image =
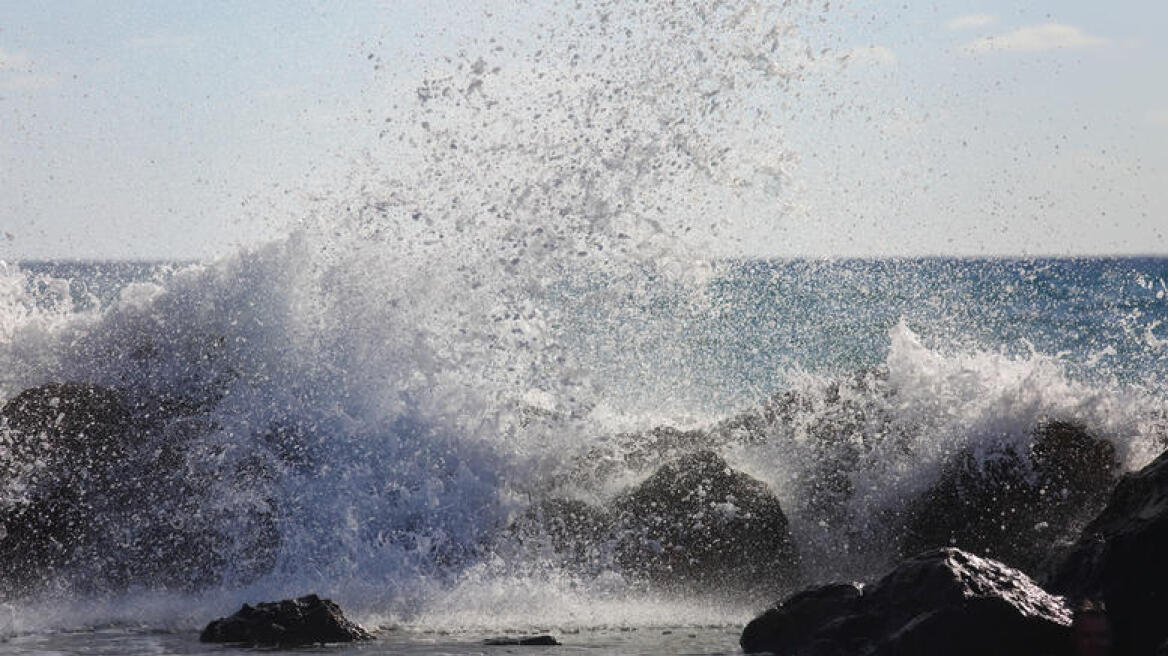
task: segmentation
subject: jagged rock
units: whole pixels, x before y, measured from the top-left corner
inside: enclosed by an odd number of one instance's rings
[[[1053,421],[1037,428],[1027,453],[1008,446],[977,458],[970,452],[961,453],[945,469],[938,483],[910,505],[901,545],[902,554],[916,553],[931,548],[953,546],[999,560],[1028,572],[1035,572],[1057,541],[1070,539],[1104,504],[1119,467],[1111,444],[1074,424]]]
[[[794,595],[746,625],[740,643],[744,651],[809,656],[848,654],[859,656],[883,656],[922,654],[1032,656],[1063,654],[1069,647],[1071,612],[1063,600],[1044,591],[1023,573],[987,559],[950,548],[926,553],[905,561],[869,589],[843,583],[815,588]]]
[[[618,542],[618,560],[624,570],[644,574],[654,580],[671,584],[698,585],[704,589],[719,588],[737,589],[790,584],[796,572],[798,560],[779,501],[764,483],[730,468],[722,458],[710,451],[699,451],[666,464],[636,488],[616,498],[612,505]]]
[[[1079,539],[1059,556],[1043,580],[1049,589],[1073,598],[1103,602],[1111,619],[1116,654],[1151,654],[1168,639],[1168,625],[1163,621],[1168,615],[1168,540],[1168,451],[1138,472],[1121,478],[1102,513],[1087,526]]]
[[[489,646],[559,646],[562,644],[550,635],[541,635],[537,636],[515,637],[504,637],[490,638],[483,641],[483,644]]]
[[[374,636],[359,625],[345,618],[339,606],[327,599],[321,599],[315,594],[291,600],[263,603],[253,606],[245,604],[236,614],[210,622],[200,635],[200,642],[237,644],[255,647],[287,647],[371,640]]]

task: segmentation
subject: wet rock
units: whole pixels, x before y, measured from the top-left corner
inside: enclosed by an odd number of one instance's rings
[[[483,641],[483,644],[489,646],[559,646],[562,644],[550,635],[541,635],[537,636],[513,637],[502,637],[490,638]]]
[[[21,589],[78,561],[95,561],[96,542],[101,537],[93,525],[92,516],[112,512],[133,496],[134,482],[125,479],[125,462],[132,446],[131,417],[120,393],[109,388],[75,383],[52,383],[26,390],[6,403],[0,413],[0,484],[5,489],[0,502],[0,576],[9,588]]]
[[[591,571],[601,568],[610,563],[609,548],[614,539],[612,518],[605,508],[574,499],[552,497],[533,504],[510,525],[505,537],[517,541],[522,547],[538,549],[547,548],[559,555],[565,564]]]
[[[372,640],[373,636],[362,627],[344,617],[340,608],[330,600],[310,595],[295,599],[251,605],[245,604],[236,614],[210,622],[200,635],[200,642],[235,644],[256,647],[287,647]]]
[[[945,469],[938,483],[909,506],[901,547],[902,555],[939,547],[953,546],[999,560],[1028,572],[1035,572],[1057,542],[1071,539],[1092,516],[1102,508],[1115,481],[1118,465],[1112,444],[1087,432],[1083,427],[1065,422],[1051,422],[1036,429],[1027,452],[1007,446],[976,457],[972,452],[962,453]]]
[[[638,473],[649,471],[660,463],[668,461],[696,451],[714,449],[724,446],[728,439],[727,433],[701,430],[684,430],[669,426],[658,426],[645,431],[618,434],[591,448],[572,462],[564,473],[556,477],[555,484],[560,486],[569,485],[576,488],[602,489],[606,482],[630,472]]]
[[[1084,530],[1080,538],[1059,556],[1043,580],[1049,589],[1076,599],[1103,601],[1111,620],[1117,654],[1151,654],[1168,639],[1168,625],[1163,621],[1168,615],[1168,560],[1164,555],[1168,550],[1168,451],[1138,472],[1121,478],[1104,509]]]
[[[661,583],[699,586],[703,589],[739,589],[790,584],[797,571],[798,557],[789,533],[787,520],[776,497],[763,482],[730,468],[722,458],[710,451],[700,451],[682,457],[661,467],[639,486],[615,499],[612,505],[617,541],[617,560],[625,571],[639,573]]]
[[[131,416],[120,392],[109,388],[79,383],[50,383],[35,388],[27,389],[6,403],[0,413],[8,428],[25,437],[12,445],[17,451],[55,459],[80,460],[79,465],[96,467],[108,463],[122,454],[129,440],[125,432],[130,423]]]
[[[554,496],[533,504],[511,524],[497,553],[517,543],[520,549],[551,549],[561,561],[593,574],[615,567],[629,577],[647,579],[659,585],[714,591],[772,590],[790,585],[798,573],[798,559],[780,503],[764,483],[731,468],[721,457],[709,450],[686,454],[662,466],[646,480],[602,506]]]
[[[862,586],[855,583],[838,583],[811,588],[797,593],[786,599],[777,606],[766,611],[746,626],[740,640],[741,647],[747,652],[769,651],[778,654],[806,651],[816,654],[834,647],[840,642],[829,633],[824,636],[824,624],[838,618],[846,620],[856,615],[862,593]]]
[[[199,420],[160,415],[153,405],[127,399],[120,390],[82,383],[50,383],[24,391],[5,404],[0,416],[0,596],[15,597],[49,586],[85,593],[124,589],[130,586],[191,590],[216,585],[227,575],[242,583],[271,569],[280,541],[276,523],[277,510],[267,490],[270,479],[253,457],[226,462],[219,454],[195,450],[194,445],[214,427]],[[216,487],[230,485],[239,506],[208,502]]]
[[[807,656],[850,654],[862,656],[888,656],[906,654],[992,654],[1026,656],[1064,654],[1069,646],[1071,614],[1064,601],[1042,590],[1026,575],[997,562],[950,548],[927,552],[904,562],[869,589],[847,584],[819,587],[794,595],[746,625],[740,642],[744,651]]]

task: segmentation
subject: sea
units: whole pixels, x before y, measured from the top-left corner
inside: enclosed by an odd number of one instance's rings
[[[518,541],[506,527],[548,497],[602,505],[650,476],[671,455],[644,449],[637,436],[662,425],[712,437],[719,423],[794,398],[764,430],[709,442],[731,468],[764,482],[781,502],[805,570],[802,583],[873,580],[894,565],[898,511],[929,488],[956,454],[988,459],[1005,448],[1027,449],[1037,427],[1056,420],[1076,424],[1112,444],[1124,470],[1138,469],[1168,447],[1168,259],[1161,257],[764,257],[744,235],[771,236],[770,251],[782,255],[782,234],[819,230],[815,209],[799,198],[799,154],[789,138],[791,112],[833,112],[830,107],[801,107],[805,85],[836,85],[843,56],[824,43],[826,2],[605,2],[531,5],[533,30],[505,15],[500,31],[460,38],[448,54],[420,59],[421,78],[370,52],[369,108],[352,122],[369,128],[369,140],[340,181],[318,181],[292,216],[270,217],[278,237],[197,261],[39,261],[22,256],[0,264],[0,400],[49,382],[74,382],[111,388],[146,410],[127,438],[135,455],[123,477],[150,482],[140,502],[105,502],[85,517],[97,546],[22,588],[0,589],[0,654],[242,654],[197,641],[202,626],[242,605],[317,593],[380,636],[374,643],[303,650],[331,654],[495,654],[519,649],[483,646],[486,637],[551,633],[564,645],[522,649],[559,654],[734,654],[743,624],[792,589],[713,590],[654,586],[613,563],[583,568],[545,542]],[[6,537],[13,510],[32,504],[45,462],[5,460],[0,500]],[[158,535],[182,536],[208,557],[190,562],[138,548]],[[845,482],[850,496],[828,517],[812,498],[822,476]],[[1042,244],[1019,244],[1019,253],[1042,252]]]
[[[761,591],[756,597],[655,591],[618,571],[577,572],[552,551],[474,550],[542,495],[562,494],[600,503],[645,477],[653,464],[566,484],[563,476],[597,453],[623,448],[615,436],[660,425],[702,429],[791,389],[811,394],[863,372],[880,371],[895,394],[859,387],[847,414],[827,403],[812,403],[761,442],[721,446],[729,464],[768,483],[788,510],[796,540],[813,553],[811,580],[870,580],[893,564],[879,543],[855,542],[855,526],[826,527],[800,499],[807,476],[839,456],[810,440],[813,425],[837,421],[841,438],[869,445],[847,474],[864,493],[853,500],[855,522],[912,498],[934,480],[945,456],[961,448],[1027,439],[1036,424],[1053,419],[1077,422],[1115,444],[1127,469],[1140,467],[1165,447],[1168,431],[1168,269],[1167,258],[720,260],[704,263],[700,277],[649,269],[550,280],[526,316],[497,319],[502,329],[419,323],[452,308],[413,307],[390,288],[340,284],[329,271],[303,275],[301,241],[291,239],[212,262],[22,262],[4,267],[1,397],[47,381],[84,381],[149,394],[181,394],[200,403],[174,424],[202,423],[182,476],[204,476],[228,463],[262,457],[271,469],[263,489],[282,507],[280,551],[273,569],[257,579],[227,573],[213,588],[189,592],[138,587],[78,592],[75,579],[50,583],[39,595],[9,597],[0,611],[1,653],[227,653],[196,641],[201,625],[240,604],[316,592],[330,597],[382,636],[375,644],[323,650],[329,653],[473,654],[505,650],[480,644],[487,637],[551,632],[564,644],[552,653],[737,653],[737,637],[746,620],[790,590]],[[251,481],[209,488],[202,500],[226,518],[255,504]],[[305,453],[290,465],[263,436],[274,425],[293,431]]]

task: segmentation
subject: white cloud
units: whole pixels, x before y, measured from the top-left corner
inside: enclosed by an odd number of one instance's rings
[[[852,65],[893,66],[897,64],[898,58],[894,51],[884,46],[870,45],[851,49],[840,55],[838,60],[845,65]]]
[[[1146,113],[1145,118],[1149,123],[1156,125],[1164,126],[1168,127],[1168,110],[1151,110]]]
[[[1079,27],[1062,24],[1051,23],[1022,28],[1000,35],[981,38],[966,44],[964,50],[970,53],[1002,52],[1006,51],[1019,52],[1034,52],[1061,49],[1079,49],[1100,46],[1110,42],[1107,38],[1091,35]]]
[[[949,30],[957,31],[975,29],[985,27],[995,23],[997,20],[997,16],[986,14],[972,14],[957,17],[950,20],[945,23],[945,27]]]
[[[32,63],[29,57],[23,53],[13,53],[0,49],[0,72],[28,72],[31,68]]]

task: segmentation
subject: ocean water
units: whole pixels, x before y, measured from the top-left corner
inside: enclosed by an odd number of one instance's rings
[[[1139,467],[1165,446],[1167,437],[1168,259],[977,259],[716,261],[705,263],[700,279],[646,270],[552,280],[542,298],[540,331],[516,332],[523,318],[500,333],[454,333],[471,342],[464,354],[446,331],[420,335],[379,288],[363,307],[346,298],[321,310],[323,290],[287,273],[299,256],[295,239],[211,263],[28,263],[8,266],[5,277],[3,397],[48,380],[80,380],[119,387],[137,395],[178,394],[201,401],[197,410],[172,420],[175,433],[142,439],[169,440],[194,421],[202,426],[188,448],[185,477],[224,471],[225,463],[262,458],[268,471],[262,492],[280,508],[281,547],[273,569],[256,580],[228,572],[210,590],[184,592],[150,586],[78,592],[77,581],[102,581],[102,571],[83,572],[34,596],[8,598],[3,652],[220,653],[196,643],[197,628],[242,603],[319,591],[336,599],[367,626],[385,628],[382,642],[344,650],[365,653],[479,653],[482,638],[509,632],[553,632],[566,644],[556,653],[733,653],[739,627],[783,589],[735,597],[655,591],[618,570],[580,572],[554,552],[480,547],[528,505],[552,493],[601,502],[650,473],[653,462],[580,479],[581,461],[632,446],[613,439],[618,433],[662,424],[700,428],[756,407],[777,392],[799,390],[815,398],[830,382],[854,379],[858,372],[883,371],[880,385],[843,389],[855,403],[845,415],[829,403],[812,403],[757,441],[718,445],[730,464],[767,482],[779,495],[811,570],[810,580],[871,579],[894,562],[878,541],[857,540],[895,527],[873,527],[869,519],[912,498],[936,479],[940,462],[959,449],[1028,439],[1035,424],[1052,419],[1079,422],[1115,444],[1127,468]],[[826,526],[804,502],[808,476],[844,465],[855,487],[850,526]],[[255,504],[255,482],[224,480],[199,501],[218,508],[226,531]],[[823,422],[837,423],[841,442],[867,444],[858,462],[809,439]],[[290,461],[268,438],[273,425],[293,435],[301,457]],[[245,550],[250,543],[242,536],[220,548]]]
[[[766,482],[781,500],[810,582],[872,578],[892,565],[897,512],[936,481],[948,457],[1026,444],[1043,421],[1073,421],[1112,443],[1127,470],[1149,462],[1168,441],[1168,259],[744,259],[731,227],[784,222],[798,155],[787,146],[785,116],[836,53],[821,54],[808,35],[822,29],[822,3],[601,3],[529,6],[543,28],[535,34],[486,34],[429,63],[424,80],[400,80],[384,65],[385,101],[349,177],[308,201],[278,239],[204,262],[11,262],[0,264],[0,399],[45,382],[70,381],[113,387],[151,414],[149,427],[131,435],[139,460],[166,462],[148,473],[161,492],[133,511],[87,517],[109,542],[26,591],[0,591],[0,653],[225,653],[195,640],[202,625],[247,603],[317,593],[334,599],[355,619],[382,632],[382,641],[327,653],[496,653],[479,646],[484,637],[516,632],[552,632],[566,644],[555,653],[735,653],[738,631],[756,612],[791,590],[660,590],[613,566],[577,568],[553,550],[514,542],[503,529],[527,507],[553,495],[602,504],[650,475],[667,454],[641,453],[629,434],[659,426],[704,429],[790,393],[802,401],[760,433],[710,441],[731,466]],[[194,586],[132,549],[160,531],[204,537],[214,546]],[[825,518],[808,493],[826,472],[853,490],[842,509]],[[0,510],[26,505],[36,462],[0,483]]]

